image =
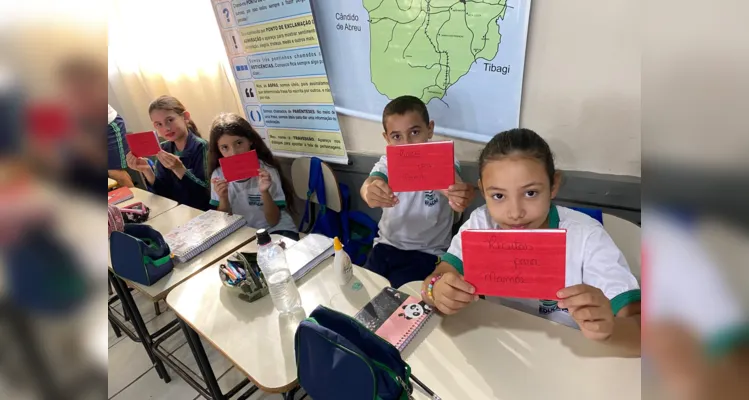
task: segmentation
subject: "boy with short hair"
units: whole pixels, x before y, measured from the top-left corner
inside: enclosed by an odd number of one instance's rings
[[[393,288],[397,288],[411,281],[422,280],[432,273],[450,244],[452,236],[453,211],[463,212],[476,195],[472,185],[463,182],[459,175],[460,171],[459,162],[455,160],[455,183],[448,190],[393,193],[388,184],[387,156],[383,155],[373,168],[369,178],[363,183],[360,193],[363,200],[372,208],[379,207],[384,208],[379,224],[379,235],[364,267],[387,278]],[[426,106],[419,98],[412,96],[401,96],[390,102],[384,109],[382,120],[384,130],[383,137],[388,145],[426,143],[433,137],[434,121],[430,120]]]

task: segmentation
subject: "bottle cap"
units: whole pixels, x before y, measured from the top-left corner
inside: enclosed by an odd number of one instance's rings
[[[271,241],[271,237],[269,233],[268,233],[266,229],[261,229],[257,230],[256,235],[258,245],[263,246],[269,244]]]
[[[342,250],[343,246],[338,237],[334,237],[334,249],[335,251],[339,251]]]

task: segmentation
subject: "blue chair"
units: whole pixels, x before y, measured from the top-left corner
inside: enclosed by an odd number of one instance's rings
[[[602,210],[598,209],[581,207],[570,207],[570,208],[579,212],[581,212],[593,218],[603,225],[603,214]]]

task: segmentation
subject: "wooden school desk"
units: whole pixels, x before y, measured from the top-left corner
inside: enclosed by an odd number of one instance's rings
[[[150,210],[149,216],[149,220],[154,218],[178,206],[177,202],[168,198],[137,188],[130,188],[134,196],[133,198],[117,204],[118,207],[122,207],[136,203],[141,202],[147,206]]]
[[[354,266],[354,278],[343,288],[337,284],[334,276],[331,257],[320,264],[297,283],[306,314],[282,319],[274,307],[269,295],[251,303],[245,302],[222,286],[218,273],[218,263],[205,269],[171,291],[167,297],[167,303],[180,319],[222,353],[259,388],[266,392],[283,393],[286,398],[293,398],[297,382],[295,355],[293,338],[299,322],[321,304],[352,316],[389,283],[386,279],[365,269]],[[258,249],[254,241],[240,250],[252,253]],[[204,379],[216,381],[208,367]],[[216,391],[213,399],[223,399],[229,396]],[[288,239],[282,239],[289,244],[294,242]],[[218,383],[207,383],[217,387]],[[197,353],[195,358],[203,356]]]
[[[185,263],[175,264],[172,271],[151,286],[147,286],[124,280],[113,274],[110,267],[110,278],[119,298],[122,302],[124,311],[131,320],[136,329],[136,333],[129,332],[123,324],[117,324],[119,329],[125,331],[131,339],[141,341],[156,367],[158,373],[166,382],[170,380],[163,365],[159,359],[154,356],[152,346],[180,331],[176,319],[154,333],[149,333],[129,290],[128,286],[140,291],[155,302],[166,297],[170,290],[204,268],[223,258],[238,248],[254,239],[256,230],[245,225],[205,251]],[[164,234],[200,215],[204,212],[184,205],[179,205],[146,222],[160,233]]]
[[[641,398],[641,358],[627,358],[623,352],[585,338],[579,331],[544,319],[484,300],[480,300],[457,314],[450,316],[434,316],[405,351],[403,355],[415,376],[444,400],[531,399],[577,400],[586,399],[628,400]],[[414,296],[420,296],[421,282],[411,282],[399,289]],[[414,398],[421,400],[430,399],[418,385],[414,385]]]

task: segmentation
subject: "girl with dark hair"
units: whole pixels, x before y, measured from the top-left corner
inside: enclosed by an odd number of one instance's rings
[[[580,212],[552,204],[560,188],[561,174],[555,169],[553,155],[547,142],[533,131],[526,129],[514,129],[497,134],[485,147],[479,158],[479,188],[487,204],[475,210],[453,239],[447,252],[433,274],[423,280],[422,295],[424,300],[446,314],[456,313],[478,299],[474,287],[463,279],[463,254],[461,232],[467,229],[508,229],[566,229],[566,259],[565,288],[560,288],[555,299],[535,299],[487,298],[510,307],[580,329],[585,337],[618,345],[634,352],[640,352],[640,288],[622,253],[598,221]]]
[[[158,135],[167,140],[161,144],[162,150],[157,154],[155,164],[143,157],[139,158],[129,152],[126,157],[128,167],[141,172],[150,191],[197,209],[207,210],[209,206],[208,182],[206,178],[208,144],[201,136],[189,113],[181,102],[172,96],[160,96],[149,105],[149,114]]]
[[[209,170],[211,174],[212,189],[210,202],[217,210],[242,215],[250,227],[267,229],[272,233],[280,234],[296,240],[299,239],[298,231],[288,211],[293,200],[291,184],[280,174],[280,166],[265,143],[260,136],[245,119],[236,114],[224,113],[216,117],[211,125],[209,151]],[[225,179],[218,159],[248,152],[255,149],[260,163],[259,176],[240,181],[228,183]]]

